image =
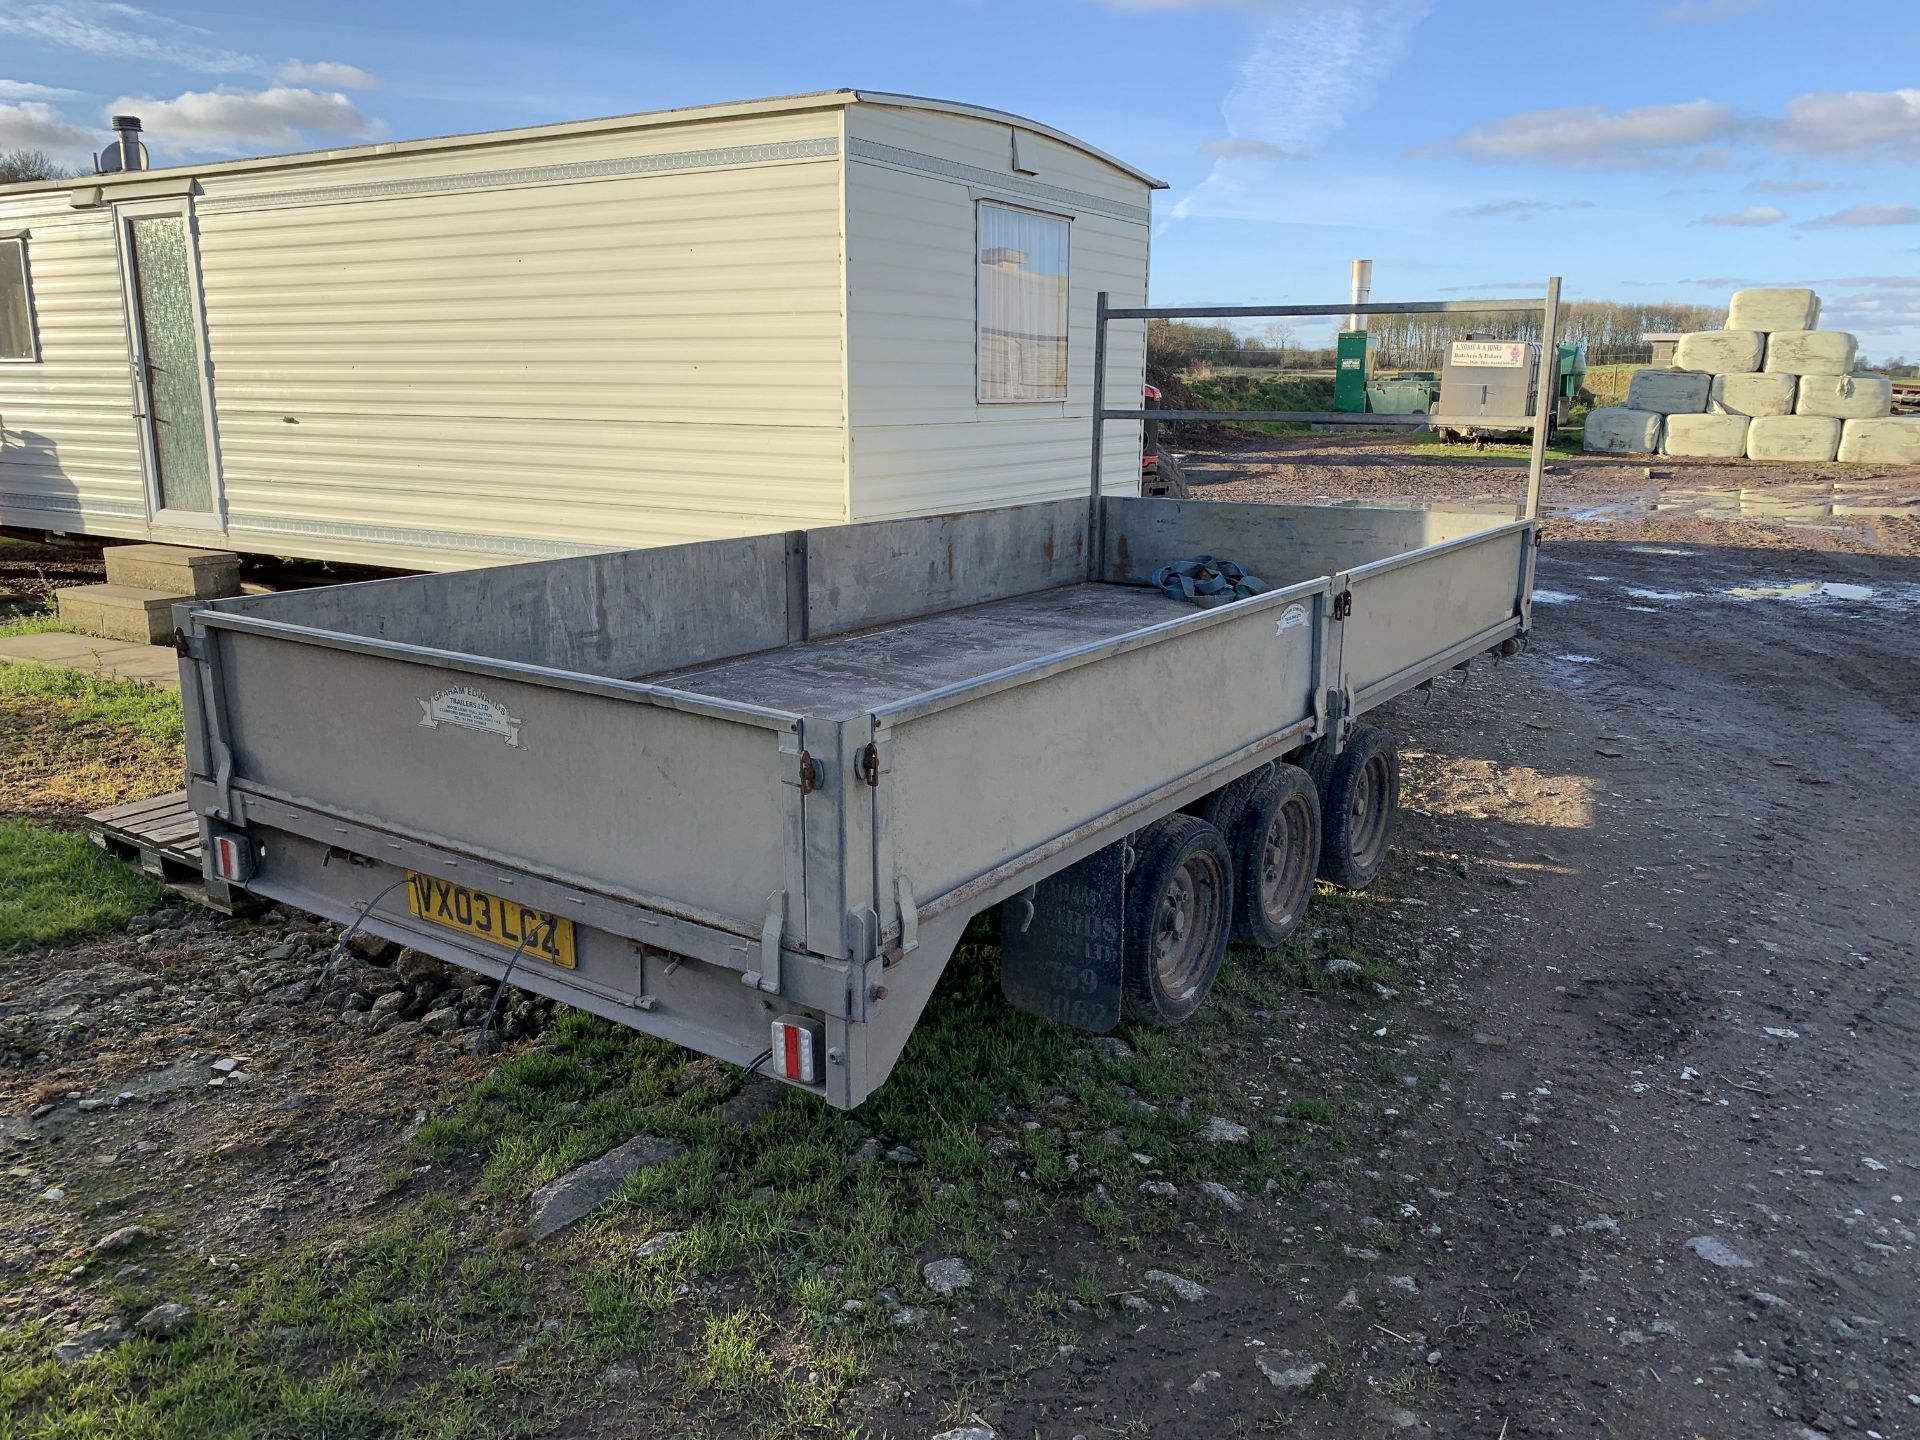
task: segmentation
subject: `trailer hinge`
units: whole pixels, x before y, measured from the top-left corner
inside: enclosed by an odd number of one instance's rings
[[[1343,620],[1351,616],[1353,600],[1351,588],[1343,590],[1333,598],[1332,616],[1336,620]]]
[[[870,743],[861,750],[860,760],[862,777],[870,787],[877,787],[881,773],[879,752],[876,744]]]
[[[173,632],[174,647],[177,655],[181,658],[197,658],[193,641],[184,628],[176,627]]]
[[[742,981],[746,986],[777,995],[781,991],[782,977],[781,934],[785,923],[787,893],[783,890],[774,892],[768,897],[768,908],[763,921],[760,938],[760,967],[742,974]]]
[[[819,770],[811,754],[803,750],[799,756],[798,767],[800,792],[802,796],[810,795],[817,787],[819,780]]]

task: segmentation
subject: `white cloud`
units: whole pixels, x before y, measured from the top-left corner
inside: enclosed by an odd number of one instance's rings
[[[0,79],[0,100],[55,100],[75,98],[82,92],[39,84],[35,82]]]
[[[1863,203],[1835,213],[1802,222],[1802,228],[1860,228],[1920,225],[1920,209],[1910,204]]]
[[[129,112],[141,115],[150,147],[173,153],[204,150],[222,153],[257,151],[264,147],[297,148],[309,135],[364,140],[376,138],[385,130],[380,121],[364,115],[347,95],[277,85],[261,91],[223,90],[185,93],[167,101],[123,96],[108,107],[111,113]]]
[[[1820,154],[1870,154],[1881,151],[1895,152],[1910,160],[1920,145],[1920,88],[1881,91],[1811,92],[1788,101],[1773,131],[1772,142],[1779,149]]]
[[[1279,219],[1289,207],[1284,196],[1275,195],[1267,172],[1248,166],[1247,159],[1310,155],[1372,98],[1381,82],[1399,65],[1433,0],[1348,0],[1320,5],[1301,0],[1259,0],[1243,7],[1253,20],[1252,46],[1238,64],[1236,78],[1221,106],[1231,150],[1214,151],[1215,163],[1206,178],[1168,209],[1169,224],[1191,216]],[[1193,8],[1198,0],[1109,0],[1139,8],[1143,2],[1157,8]]]
[[[8,3],[0,7],[0,32],[101,58],[156,61],[208,74],[240,73],[261,68],[257,58],[206,44],[204,30],[128,4],[99,0],[65,0],[61,3]]]
[[[1661,24],[1684,24],[1723,20],[1756,13],[1766,8],[1769,0],[1675,0],[1659,7],[1654,13],[1654,19]]]
[[[1726,140],[1740,133],[1744,122],[1733,106],[1702,99],[1674,104],[1644,106],[1613,113],[1599,106],[1565,107],[1524,112],[1491,121],[1441,144],[1471,159],[1500,162],[1524,162],[1572,168],[1647,168],[1673,153]]]
[[[1716,213],[1701,217],[1699,223],[1710,226],[1733,227],[1763,227],[1781,223],[1786,217],[1784,211],[1772,206],[1754,205],[1738,211]]]
[[[1252,137],[1240,136],[1228,136],[1208,140],[1198,147],[1201,154],[1219,158],[1251,158],[1291,162],[1304,161],[1307,157],[1298,153],[1285,150],[1269,142]]]
[[[355,90],[376,88],[379,82],[371,73],[353,65],[329,61],[311,62],[289,61],[277,70],[277,78],[291,85],[315,85],[338,89]]]
[[[1572,169],[1644,169],[1660,166],[1723,167],[1735,157],[1729,144],[1764,145],[1781,152],[1839,157],[1911,159],[1920,154],[1920,89],[1809,92],[1787,101],[1777,116],[1744,113],[1731,104],[1703,99],[1610,112],[1599,105],[1536,110],[1494,119],[1474,129],[1417,150],[1416,154],[1451,152],[1480,161],[1534,163]],[[1751,189],[1788,194],[1819,187],[1819,181],[1757,182]]]
[[[1485,203],[1467,208],[1459,213],[1470,218],[1501,218],[1524,220],[1553,211],[1592,208],[1593,202],[1586,200],[1562,202],[1517,199]]]
[[[1747,184],[1746,189],[1751,193],[1788,195],[1819,192],[1833,188],[1831,181],[1820,178],[1791,178],[1772,180],[1757,180]]]
[[[105,140],[105,131],[98,133],[69,122],[51,105],[36,100],[17,103],[0,103],[0,151],[19,149],[48,151],[57,158],[68,158],[89,153]]]

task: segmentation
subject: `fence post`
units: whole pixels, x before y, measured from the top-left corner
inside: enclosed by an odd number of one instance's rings
[[[1561,280],[1557,275],[1549,279],[1543,308],[1541,350],[1537,379],[1536,411],[1529,467],[1524,516],[1528,519],[1537,519],[1546,451],[1557,416],[1557,389],[1559,370],[1557,351],[1558,310]]]
[[[1087,532],[1087,578],[1094,581],[1101,579],[1104,565],[1104,545],[1102,501],[1107,332],[1109,291],[1097,292],[1094,322],[1094,346],[1092,382],[1091,467]]]

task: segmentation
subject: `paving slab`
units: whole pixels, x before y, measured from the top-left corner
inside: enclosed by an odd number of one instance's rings
[[[0,662],[23,661],[76,670],[145,683],[175,690],[179,688],[178,658],[170,648],[61,631],[52,631],[0,638]]]

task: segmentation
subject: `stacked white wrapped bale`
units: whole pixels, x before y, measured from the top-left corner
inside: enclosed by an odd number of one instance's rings
[[[1668,415],[1706,412],[1712,378],[1709,373],[1677,369],[1637,369],[1629,379],[1628,408]]]
[[[1811,330],[1817,327],[1821,301],[1813,290],[1804,288],[1751,288],[1735,292],[1730,303],[1726,327],[1735,330],[1752,330],[1770,334],[1777,331]]]
[[[1878,418],[1891,415],[1891,381],[1883,377],[1862,374],[1802,374],[1798,380],[1798,396],[1794,413],[1849,420]]]
[[[1702,413],[1670,414],[1666,419],[1660,452],[1667,456],[1699,458],[1741,458],[1746,452],[1749,418],[1742,415]]]
[[[1795,408],[1798,376],[1779,373],[1728,373],[1714,376],[1710,390],[1708,409],[1710,413],[1745,416],[1750,418],[1792,414]]]
[[[1786,462],[1826,462],[1835,458],[1839,442],[1842,421],[1828,417],[1792,415],[1754,418],[1748,423],[1747,454],[1751,459]]]
[[[1760,330],[1726,330],[1693,332],[1680,336],[1676,346],[1673,362],[1677,368],[1690,371],[1703,371],[1715,376],[1752,373],[1761,370],[1768,337]]]
[[[1876,418],[1858,418],[1845,420],[1836,457],[1843,462],[1888,465],[1920,465],[1920,416],[1883,416]]]
[[[1660,447],[1664,418],[1660,413],[1621,406],[1596,408],[1588,414],[1583,431],[1583,447],[1587,452],[1621,454],[1652,454]]]
[[[1584,443],[1589,451],[1626,454],[1657,452],[1672,456],[1820,462],[1838,458],[1866,463],[1920,463],[1920,420],[1890,420],[1891,386],[1884,378],[1851,374],[1859,350],[1853,334],[1817,329],[1821,300],[1807,288],[1752,288],[1733,294],[1724,330],[1684,334],[1677,342],[1673,368],[1636,370],[1631,377],[1626,405],[1595,410],[1589,416]]]
[[[1842,375],[1850,373],[1857,356],[1857,339],[1849,332],[1808,330],[1773,331],[1767,338],[1764,371],[1800,375]]]

